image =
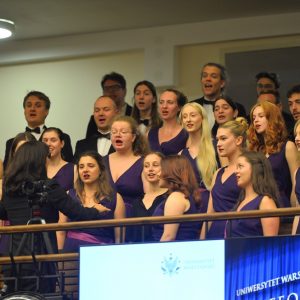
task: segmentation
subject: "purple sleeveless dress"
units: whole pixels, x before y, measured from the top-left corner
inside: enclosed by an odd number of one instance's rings
[[[120,176],[116,182],[114,182],[110,170],[109,160],[109,156],[103,157],[106,168],[111,186],[115,192],[120,194],[124,201],[126,209],[126,217],[132,217],[132,207],[133,203],[136,198],[142,198],[144,193],[143,189],[143,185],[141,175],[143,168],[143,158],[139,158],[135,163]]]
[[[286,159],[285,153],[286,149],[286,143],[285,143],[281,150],[277,153],[271,154],[268,158],[272,167],[273,173],[274,176],[280,193],[280,197],[279,202],[281,207],[290,207],[290,198],[292,189],[292,185],[290,173],[288,163]]]
[[[67,191],[73,188],[74,180],[74,164],[72,163],[67,163],[57,172],[53,178],[54,179],[56,180],[59,185]]]
[[[199,239],[200,229],[200,223],[198,222],[186,222],[180,224],[177,233],[176,238],[175,240],[179,241],[188,240],[192,240]],[[164,230],[164,224],[154,224],[152,227],[152,237],[154,241],[160,241],[162,235]],[[164,216],[164,209],[167,199],[158,205],[153,214],[153,216]],[[189,210],[184,213],[184,215],[189,214],[193,214],[197,213],[197,211],[194,199],[190,198],[189,197],[190,206]]]
[[[229,221],[227,221],[226,226],[226,237],[244,237],[263,236],[263,230],[260,218],[255,218],[257,219],[237,219]],[[256,197],[248,203],[243,207],[242,207],[241,211],[254,210],[259,210],[260,203],[264,196],[263,195],[259,195]]]
[[[109,244],[114,243],[114,227],[104,227],[102,228],[81,229],[75,230],[71,230],[67,232],[67,234],[64,245],[64,252],[76,252],[79,250],[79,246],[83,245],[104,244]],[[116,206],[116,197],[115,193],[111,199],[105,198],[100,201],[100,204],[110,209],[110,211],[103,215],[98,218],[102,220],[113,219],[114,217],[114,213]],[[80,199],[78,197],[75,190],[71,189],[68,194],[75,200],[81,203]]]
[[[200,189],[201,197],[201,204],[200,208],[198,212],[201,213],[206,213],[207,211],[208,204],[209,198],[209,192],[206,187],[202,180],[202,177],[198,168],[196,158],[195,159],[191,156],[189,151],[188,148],[184,148],[181,153],[181,155],[185,156],[190,162],[194,172],[198,185]]]
[[[167,156],[167,155],[178,154],[186,145],[187,140],[188,138],[188,134],[185,129],[182,129],[177,136],[170,140],[159,144],[159,140],[158,135],[159,128],[157,127],[155,128],[151,128],[148,134],[148,138],[149,144],[151,150],[154,151],[160,152]]]
[[[226,212],[232,210],[236,204],[240,193],[240,189],[237,185],[236,175],[234,173],[229,176],[223,184],[222,181],[222,176],[224,172],[225,168],[224,167],[219,170],[217,175],[215,183],[211,191],[213,203],[213,207],[215,212]],[[206,235],[207,239],[224,239],[224,233],[226,222],[225,220],[223,221],[215,221],[211,223],[210,229]]]

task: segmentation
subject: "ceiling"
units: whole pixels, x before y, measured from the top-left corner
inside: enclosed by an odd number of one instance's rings
[[[13,39],[18,40],[33,39],[89,33],[151,27],[207,21],[277,14],[300,12],[300,1],[291,0],[279,1],[269,1],[253,0],[249,1],[235,0],[216,0],[212,1],[194,0],[115,0],[110,1],[100,0],[0,0],[0,18],[5,18],[13,20],[16,25],[16,33]]]

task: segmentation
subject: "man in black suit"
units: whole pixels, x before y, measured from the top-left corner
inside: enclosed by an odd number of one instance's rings
[[[38,140],[41,138],[42,133],[46,128],[45,124],[45,120],[48,115],[51,103],[49,98],[43,93],[38,91],[30,91],[24,98],[23,102],[24,114],[27,124],[27,126],[25,130],[32,133],[34,137]],[[65,160],[69,162],[73,161],[73,154],[70,137],[66,134],[64,134],[64,146],[62,150],[62,154]],[[13,138],[7,140],[6,145],[4,163],[4,167],[6,167],[8,160]]]
[[[101,86],[103,91],[103,95],[111,98],[115,103],[120,115],[125,115],[130,116],[132,111],[132,107],[125,102],[125,98],[127,90],[126,87],[126,81],[123,75],[113,72],[105,75],[104,76],[101,81]],[[98,129],[93,116],[91,116],[88,126],[86,134],[86,138],[90,137],[96,133]]]
[[[119,112],[115,103],[111,97],[105,96],[101,96],[95,101],[94,108],[93,118],[95,123],[97,127],[97,132],[93,135],[89,137],[82,140],[77,141],[75,151],[74,159],[76,162],[80,155],[80,154],[86,151],[97,151],[102,157],[115,151],[111,144],[110,137],[110,127],[113,119]]]
[[[213,112],[213,105],[215,100],[221,96],[224,92],[227,82],[227,72],[224,66],[220,64],[211,62],[204,65],[201,72],[201,84],[203,95],[203,97],[194,100],[192,101],[198,103],[204,107],[206,111],[208,116],[208,120],[211,127],[212,128],[215,123],[215,120]],[[246,116],[246,111],[242,104],[236,103],[239,112],[238,116]]]

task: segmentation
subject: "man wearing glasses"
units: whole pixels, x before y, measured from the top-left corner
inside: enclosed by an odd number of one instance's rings
[[[101,85],[103,92],[103,96],[108,96],[114,101],[116,105],[120,115],[125,115],[130,116],[132,111],[132,107],[125,102],[126,91],[126,81],[123,75],[115,72],[111,72],[111,73],[104,75],[101,81]],[[97,133],[97,126],[92,115],[88,125],[86,134],[86,138],[87,138]]]
[[[258,73],[255,77],[256,79],[256,85],[257,95],[259,96],[262,92],[277,91],[279,90],[280,84],[278,76],[276,73],[274,73],[264,72],[266,71]]]

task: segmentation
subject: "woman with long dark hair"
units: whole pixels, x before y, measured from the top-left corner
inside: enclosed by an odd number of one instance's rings
[[[137,83],[134,88],[134,104],[132,112],[132,116],[136,121],[139,125],[139,129],[142,134],[147,133],[151,127],[159,127],[161,123],[158,113],[157,106],[157,94],[154,84],[146,80],[144,80]]]
[[[271,166],[269,161],[262,153],[249,151],[245,151],[238,157],[236,170],[237,184],[241,189],[239,199],[235,208],[236,211],[259,210],[276,209],[278,205],[279,192],[273,175]],[[278,234],[280,221],[280,217],[270,217],[268,218],[235,219],[227,222],[226,227],[226,237],[238,237],[261,236],[273,236]]]
[[[61,211],[74,220],[88,220],[101,218],[103,216],[98,212],[107,212],[109,210],[100,204],[95,204],[94,208],[84,208],[65,193],[65,191],[56,183],[47,180],[46,161],[49,152],[47,147],[44,143],[37,141],[28,141],[19,147],[9,164],[5,172],[4,181],[3,199],[0,203],[0,218],[9,220],[11,225],[25,225],[33,217],[32,213],[37,213],[48,223],[57,223],[58,219],[58,212]],[[12,240],[10,252],[15,256],[18,251],[20,255],[29,255],[33,252],[37,254],[44,252],[44,245],[41,244],[41,239],[36,238],[32,245],[29,239],[20,250],[19,246],[24,234],[20,233],[12,235]],[[21,278],[18,286],[18,290],[36,290],[36,279],[27,279]],[[28,263],[19,265],[19,271],[18,276],[31,275],[35,275],[36,271],[34,265]],[[55,288],[55,281],[47,280],[42,279],[40,283],[39,291],[44,292],[53,292]],[[45,263],[44,268],[40,269],[42,274],[52,274],[55,272],[53,263]],[[49,237],[53,253],[57,252],[57,245],[55,232],[49,232]],[[41,201],[40,189],[48,195]],[[34,211],[28,200],[30,198],[34,204],[38,204]],[[7,269],[4,274],[9,275],[13,270]],[[8,283],[8,290],[11,291],[14,287]]]
[[[75,179],[75,166],[73,163],[65,161],[62,156],[62,150],[64,146],[64,135],[62,131],[58,128],[54,127],[49,127],[43,131],[41,139],[49,148],[49,155],[47,161],[47,177],[50,179],[54,179],[67,191],[73,188],[74,183]],[[65,231],[57,231],[57,235],[58,249],[62,249],[65,237]],[[59,213],[59,222],[63,222],[65,220],[65,216],[61,213]]]
[[[159,100],[158,108],[160,117],[162,121],[162,126],[158,127],[152,127],[148,134],[148,138],[150,149],[153,151],[161,152],[165,155],[177,154],[186,146],[186,142],[188,138],[188,134],[185,129],[183,129],[178,119],[179,114],[182,107],[187,103],[187,99],[185,95],[179,91],[174,89],[168,89],[161,93]]]
[[[101,156],[96,152],[85,152],[80,155],[77,165],[77,179],[75,183],[75,188],[69,191],[70,196],[84,207],[93,207],[97,202],[110,209],[103,219],[110,219],[125,218],[125,208],[122,197],[118,194],[114,193],[109,183],[105,167]],[[68,231],[64,246],[65,251],[73,252],[79,250],[79,246],[84,245],[99,244],[118,243],[121,241],[120,228],[118,227],[113,228],[109,227],[103,228],[88,229],[76,230],[72,230]]]
[[[160,204],[153,213],[153,216],[160,216],[183,215],[196,213],[201,201],[198,186],[191,164],[185,156],[171,155],[163,158],[161,165],[160,186],[168,189],[168,198]],[[152,235],[155,241],[189,240],[193,240],[198,238],[200,229],[200,222],[184,222],[186,223],[164,224],[157,224],[153,225]]]

